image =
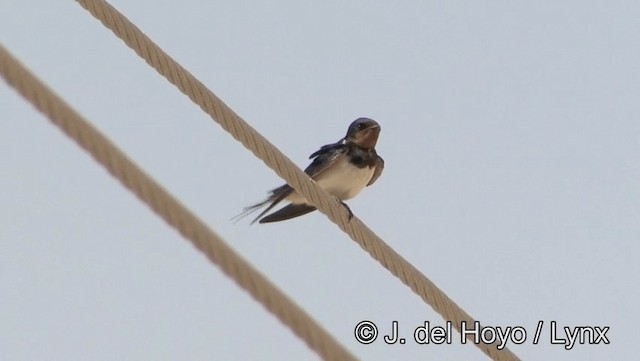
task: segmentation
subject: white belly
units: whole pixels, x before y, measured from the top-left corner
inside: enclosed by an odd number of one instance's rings
[[[364,189],[373,176],[374,168],[370,167],[359,168],[349,163],[347,157],[341,157],[341,159],[334,164],[328,169],[322,172],[315,180],[319,185],[329,193],[341,200],[347,200],[353,198]],[[295,192],[285,199],[293,203],[307,203],[305,198]]]

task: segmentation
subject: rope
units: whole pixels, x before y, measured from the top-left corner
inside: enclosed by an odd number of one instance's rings
[[[273,145],[237,115],[212,92],[161,49],[125,17],[104,0],[75,0],[122,40],[160,74],[186,95],[215,121],[297,191],[316,206],[320,212],[324,213],[377,261],[410,288],[446,320],[452,321],[454,327],[459,331],[462,320],[472,325],[475,320],[463,310],[430,280],[384,242],[355,216],[349,223],[347,212],[335,197],[329,195],[313,181]],[[496,344],[473,343],[483,352],[494,360],[518,360],[517,356],[505,347],[499,351]]]
[[[212,262],[220,267],[223,272],[249,293],[268,310],[275,315],[313,350],[326,360],[356,360],[356,357],[351,354],[299,307],[267,279],[236,253],[217,235],[130,160],[113,144],[93,127],[68,105],[37,79],[0,45],[0,73],[7,83],[14,87],[20,94],[84,149],[88,152],[116,178],[169,224],[176,229]]]

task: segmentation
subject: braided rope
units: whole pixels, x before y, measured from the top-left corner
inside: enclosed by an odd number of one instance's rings
[[[0,73],[7,83],[14,87],[20,94],[79,145],[88,152],[116,178],[170,225],[176,229],[212,262],[220,267],[224,273],[249,293],[268,310],[275,315],[313,350],[326,360],[356,360],[355,356],[351,354],[297,305],[239,255],[226,245],[224,241],[130,160],[120,150],[28,71],[8,52],[0,45]]]
[[[459,331],[461,322],[474,323],[473,319],[431,281],[384,242],[367,227],[355,217],[349,223],[346,211],[335,198],[330,196],[263,137],[238,116],[198,80],[165,53],[120,13],[103,0],[76,0],[156,70],[198,105],[228,132],[301,194],[325,214],[376,260],[409,287],[446,320],[452,321],[454,327]],[[499,350],[496,344],[473,343],[493,360],[518,360],[517,356],[506,348]]]

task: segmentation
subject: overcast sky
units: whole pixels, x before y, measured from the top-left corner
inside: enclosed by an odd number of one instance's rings
[[[483,325],[524,327],[528,337],[522,345],[507,344],[517,355],[526,360],[629,360],[637,358],[640,234],[640,6],[637,1],[419,1],[385,2],[341,1],[303,2],[172,1],[116,0],[112,4],[304,169],[312,151],[343,136],[350,122],[363,115],[376,119],[383,126],[377,149],[387,163],[382,178],[349,203],[354,213]],[[0,97],[0,360],[302,360],[319,358],[285,327],[217,269],[3,82]],[[283,182],[75,2],[1,0],[0,5],[0,42],[302,307],[353,353],[363,360],[418,359],[483,360],[487,358],[472,345],[462,345],[456,332],[450,345],[418,345],[412,340],[413,330],[427,321],[441,327],[443,319],[318,212],[283,223],[250,226],[248,218],[235,224],[229,219]],[[566,326],[608,327],[609,345],[576,345],[570,350],[550,342],[550,322],[556,320],[560,338]],[[354,327],[362,320],[374,321],[386,335],[395,319],[407,344],[386,345],[381,338],[366,346],[354,339]],[[532,343],[538,321],[545,321],[539,344]]]

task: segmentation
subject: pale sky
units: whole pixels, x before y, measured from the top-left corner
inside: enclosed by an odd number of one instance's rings
[[[524,360],[632,360],[636,358],[640,263],[640,47],[640,3],[631,1],[443,2],[282,1],[244,5],[240,2],[118,0],[111,3],[303,169],[313,151],[344,136],[350,122],[363,115],[377,120],[383,127],[377,150],[387,163],[381,178],[348,204],[356,215],[483,325],[521,327],[528,333],[524,344],[507,346]],[[318,356],[139,201],[4,83],[0,84],[0,360],[315,360]],[[247,205],[260,200],[282,181],[75,2],[1,0],[0,5],[0,43],[104,133],[358,357],[364,360],[486,360],[485,355],[453,333],[453,344],[419,345],[412,338],[414,329],[428,320],[432,326],[444,326],[442,318],[319,212],[282,223],[250,226],[249,218],[234,224],[230,219]],[[551,343],[550,325],[553,320],[562,338],[565,326],[609,327],[607,344],[565,346]],[[374,321],[385,335],[395,319],[407,344],[386,345],[381,337],[367,346],[354,339],[354,327],[362,320]],[[539,344],[532,343],[538,321],[545,321]]]

